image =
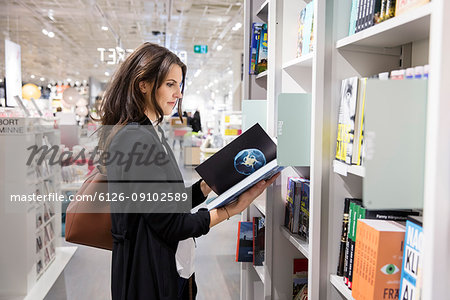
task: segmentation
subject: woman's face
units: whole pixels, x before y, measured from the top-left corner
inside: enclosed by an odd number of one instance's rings
[[[182,98],[181,88],[182,78],[182,70],[180,66],[174,63],[170,68],[170,69],[167,75],[162,84],[156,91],[156,98],[157,102],[162,109],[165,115],[170,115],[177,101],[177,99]]]

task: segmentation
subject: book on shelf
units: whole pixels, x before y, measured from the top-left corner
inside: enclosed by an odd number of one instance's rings
[[[297,177],[289,177],[287,183],[287,188],[285,210],[285,226],[293,233],[298,233],[300,213],[301,189],[301,181],[300,183],[301,178]]]
[[[313,32],[314,8],[314,1],[311,1],[306,5],[305,10],[304,24],[302,36],[303,37],[302,42],[302,46],[301,55],[303,56],[312,52],[313,50],[313,44],[312,42],[314,38]]]
[[[395,14],[396,16],[400,15],[417,8],[430,2],[430,0],[397,0],[396,3]]]
[[[345,285],[347,285],[348,287],[349,281],[349,275],[350,255],[350,250],[354,234],[356,236],[355,225],[357,213],[357,205],[355,204],[362,204],[362,200],[358,199],[350,199],[349,210],[349,217],[348,232],[345,251],[344,264],[344,277],[343,277]]]
[[[256,74],[256,65],[258,60],[259,42],[261,34],[262,27],[263,23],[253,23],[252,26],[252,33],[250,45],[250,55],[249,70],[249,74],[252,75]]]
[[[422,269],[423,245],[423,230],[422,225],[423,221],[422,217],[414,216],[410,216],[406,222],[405,239],[405,244],[401,269],[400,290],[400,299],[405,300],[421,299],[421,293],[420,278]]]
[[[388,221],[392,221],[405,222],[409,216],[418,216],[420,212],[407,209],[405,210],[375,210],[367,209],[362,206],[361,202],[351,200],[350,207],[350,231],[348,236],[349,244],[348,242],[349,250],[346,249],[346,254],[348,255],[346,259],[347,265],[347,270],[345,282],[347,286],[351,289],[353,288],[353,279],[355,259],[355,249],[357,240],[358,220],[363,219],[375,219]]]
[[[258,266],[262,266],[264,261],[265,249],[265,218],[263,217],[253,217],[253,265]]]
[[[356,31],[356,23],[358,15],[358,5],[359,1],[357,0],[352,0],[350,16],[349,27],[349,32],[348,34],[349,36],[355,33]]]
[[[350,202],[351,198],[345,198],[344,205],[344,210],[342,224],[341,237],[339,251],[339,255],[337,271],[337,275],[339,276],[343,276],[344,274],[344,270],[345,254],[348,231],[349,215]]]
[[[237,199],[239,195],[247,190],[260,181],[268,179],[283,169],[283,167],[278,166],[276,158],[276,145],[258,123],[257,123],[194,169],[218,196],[207,201],[207,208],[210,210],[217,207],[221,207]]]
[[[237,249],[236,247],[236,262],[253,262],[253,222],[246,222],[240,221],[238,224]]]
[[[292,300],[306,300],[308,296],[308,259],[294,259],[293,264],[293,275],[292,279],[293,283],[293,291]]]
[[[263,73],[266,69],[267,71],[268,51],[268,35],[267,24],[263,24],[262,26],[258,49],[258,54],[256,66],[256,74]]]
[[[364,143],[364,111],[366,94],[367,78],[359,78],[359,84],[357,100],[356,107],[354,131],[354,135],[352,149],[352,164],[357,165],[363,165],[363,159],[364,153],[363,149]]]
[[[358,90],[358,77],[352,77],[343,80],[341,86],[341,92],[339,113],[338,120],[337,144],[336,149],[336,159],[345,163],[352,164],[353,148],[356,110]]]
[[[308,180],[302,180],[301,183],[300,202],[300,206],[299,229],[299,235],[308,241],[309,239],[309,220],[310,212],[309,214],[310,190],[310,181]]]
[[[358,227],[356,239],[354,281],[352,295],[356,300],[394,299],[398,299],[399,295],[400,277],[400,268],[402,264],[403,245],[405,234],[405,227],[397,222],[393,221],[377,220],[358,220]]]
[[[301,57],[302,56],[303,44],[304,31],[305,23],[306,8],[303,8],[300,12],[298,20],[298,24],[297,43],[297,57]]]

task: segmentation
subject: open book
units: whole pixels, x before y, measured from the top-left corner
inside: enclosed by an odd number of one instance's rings
[[[238,196],[250,188],[259,181],[269,178],[283,169],[283,167],[278,166],[276,158],[276,145],[259,124],[255,124],[226,146],[196,168],[196,170],[202,178],[218,196],[207,204],[209,210],[217,207],[221,207],[237,199]]]

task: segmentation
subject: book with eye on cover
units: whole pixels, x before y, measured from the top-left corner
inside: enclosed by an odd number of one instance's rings
[[[219,151],[194,169],[219,197],[212,199],[207,202],[207,208],[210,210],[214,208],[223,206],[237,199],[237,197],[257,183],[262,180],[268,179],[283,169],[278,164],[276,158],[276,145],[258,123],[257,123]]]

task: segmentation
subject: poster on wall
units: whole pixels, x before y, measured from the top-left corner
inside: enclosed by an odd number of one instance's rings
[[[5,57],[6,91],[6,106],[17,106],[14,96],[22,97],[22,89],[21,66],[21,50],[20,45],[17,44],[8,40],[5,40]]]

